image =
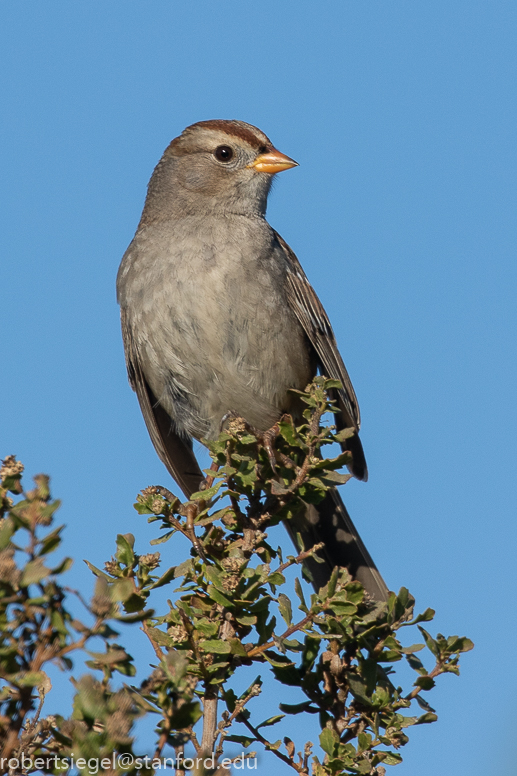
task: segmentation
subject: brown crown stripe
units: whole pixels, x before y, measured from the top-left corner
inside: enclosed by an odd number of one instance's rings
[[[187,127],[180,136],[174,139],[167,150],[172,150],[185,135],[195,132],[197,128],[208,129],[212,129],[223,132],[228,135],[241,139],[248,143],[254,148],[258,150],[265,145],[269,151],[274,147],[268,137],[257,128],[244,122],[233,120],[228,120],[214,119],[212,120],[201,121]]]

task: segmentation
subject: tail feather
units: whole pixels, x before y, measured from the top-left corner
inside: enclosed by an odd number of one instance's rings
[[[333,489],[328,491],[323,501],[316,505],[307,505],[304,514],[300,519],[296,518],[286,526],[296,547],[296,533],[300,534],[305,550],[323,541],[324,547],[318,551],[318,556],[325,562],[319,563],[311,557],[305,563],[313,581],[313,586],[317,590],[328,582],[333,570],[337,566],[347,568],[353,578],[361,583],[375,601],[387,601],[389,590],[355,527],[337,490]]]

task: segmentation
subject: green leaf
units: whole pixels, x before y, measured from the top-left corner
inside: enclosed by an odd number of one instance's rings
[[[30,606],[39,606],[43,604],[48,604],[49,600],[49,595],[38,596],[32,597],[27,599],[26,603]],[[0,654],[3,654],[3,652],[0,648]],[[16,650],[13,651],[16,652]]]
[[[360,662],[360,666],[359,666],[362,678],[366,684],[366,688],[365,692],[367,697],[371,696],[375,689],[377,678],[377,662],[372,658],[368,658]]]
[[[239,439],[240,444],[246,445],[253,444],[257,442],[257,438],[252,434],[248,433],[248,434],[240,436]]]
[[[281,435],[290,446],[295,447],[299,447],[299,441],[294,424],[290,417],[289,420],[279,421],[278,425]]]
[[[295,665],[293,662],[283,655],[279,655],[271,650],[268,650],[262,653],[263,657],[275,668],[284,670],[284,669]]]
[[[300,640],[294,639],[288,639],[284,638],[281,643],[284,648],[291,651],[300,652],[304,650],[304,644],[299,641]]]
[[[323,750],[331,757],[333,756],[339,742],[339,739],[336,733],[331,728],[327,727],[322,731],[319,737],[320,744]]]
[[[223,688],[221,691],[222,696],[226,704],[228,710],[231,714],[235,710],[237,699],[237,697],[233,689],[230,688],[225,690]]]
[[[305,600],[303,592],[302,586],[298,577],[296,577],[294,585],[296,593],[300,601],[299,609],[306,614],[308,613],[308,609]]]
[[[315,485],[317,487],[321,484],[328,487],[345,484],[351,479],[353,475],[348,473],[347,474],[338,472],[331,470],[324,470],[318,478],[309,478],[308,482]]]
[[[280,663],[273,667],[273,672],[277,680],[283,684],[289,686],[300,686],[302,681],[302,677],[299,670],[295,665],[291,663],[287,665]]]
[[[51,520],[54,513],[58,510],[62,503],[58,500],[54,500],[56,501],[51,502],[42,507],[39,507],[40,518],[42,519]]]
[[[357,607],[355,604],[348,602],[331,602],[330,607],[335,613],[338,617],[342,617],[351,616],[357,613]]]
[[[209,582],[210,582],[221,592],[226,592],[223,582],[223,573],[218,569],[214,566],[208,564],[205,569],[206,576]]]
[[[309,635],[305,636],[305,642],[304,651],[302,659],[302,666],[305,671],[309,671],[312,667],[319,653],[321,646],[320,640]]]
[[[326,597],[331,598],[334,596],[339,575],[339,571],[338,567],[335,567],[332,572],[331,576],[327,585],[326,593]]]
[[[163,573],[161,577],[149,586],[149,590],[155,589],[163,586],[167,584],[175,578],[176,576],[175,572],[177,567],[170,567],[167,571]]]
[[[193,567],[193,559],[189,558],[178,565],[175,569],[174,575],[175,580],[181,576],[185,576],[192,571]]]
[[[200,646],[203,651],[211,653],[224,654],[229,654],[231,651],[231,647],[229,642],[218,639],[208,639],[210,640],[201,641]]]
[[[223,606],[229,609],[234,609],[234,602],[233,602],[213,586],[209,586],[207,592],[211,599]]]
[[[146,602],[146,596],[137,594],[135,591],[133,594],[123,601],[123,607],[125,612],[129,614],[140,612],[144,609]]]
[[[438,657],[440,652],[439,648],[437,643],[424,628],[419,625],[416,627],[418,627],[424,638],[426,645],[435,656]]]
[[[280,613],[288,627],[292,624],[292,609],[291,602],[287,595],[280,593],[278,596],[278,602]]]
[[[9,517],[4,520],[0,526],[0,551],[4,549],[9,545],[11,538],[14,534],[16,530],[13,519]]]
[[[206,637],[211,637],[217,634],[219,627],[219,623],[210,621],[206,617],[201,619],[195,620],[194,625],[195,629]]]
[[[344,451],[334,458],[321,459],[311,467],[311,470],[318,472],[323,476],[329,475],[336,470],[350,464],[351,459],[351,455],[348,451]],[[349,479],[351,475],[344,475]]]
[[[401,729],[415,725],[418,721],[418,717],[414,716],[409,716],[397,715],[397,719],[399,720]]]
[[[59,610],[53,610],[50,615],[50,619],[53,629],[64,636],[68,636],[68,631],[61,613]]]
[[[287,714],[295,715],[303,712],[312,713],[317,713],[321,710],[317,707],[312,705],[312,701],[305,701],[298,704],[289,704],[279,703],[279,709]]]
[[[431,723],[437,721],[438,717],[435,713],[429,712],[428,713],[421,715],[418,719],[415,724],[426,724]]]
[[[396,765],[402,762],[402,757],[398,753],[390,752],[389,752],[384,759],[383,762],[389,765]]]
[[[285,717],[285,714],[280,714],[269,718],[256,726],[257,730],[264,727],[271,726],[278,723],[280,721]]]
[[[20,583],[22,587],[27,587],[32,584],[36,584],[51,573],[49,569],[45,566],[42,558],[37,558],[34,560],[29,562],[25,567],[23,571]]]
[[[23,671],[9,675],[9,682],[19,687],[37,687],[42,685],[45,683],[46,675],[43,671]]]
[[[64,528],[64,524],[55,529],[44,538],[41,543],[41,547],[40,554],[44,555],[49,553],[56,549],[61,543],[61,539],[60,535]]]
[[[137,705],[141,708],[146,712],[157,714],[161,716],[161,712],[160,708],[153,704],[146,698],[142,695],[133,687],[132,688],[131,695]]]
[[[240,616],[236,616],[235,618],[238,623],[245,626],[252,626],[256,624],[257,622],[257,617],[254,615],[249,616],[247,615],[244,615]]]
[[[148,505],[140,502],[137,502],[133,504],[133,508],[137,511],[138,514],[143,515],[150,514],[154,514],[152,510],[150,509]]]
[[[188,659],[184,653],[177,651],[170,651],[165,655],[160,664],[161,667],[174,687],[178,687],[186,675],[188,667]]]
[[[203,500],[208,501],[217,495],[222,485],[224,485],[224,481],[220,480],[211,487],[205,490],[193,493],[190,497],[190,500],[194,501]]]
[[[103,720],[107,717],[108,711],[106,702],[101,685],[90,675],[82,676],[77,685],[78,691],[74,699],[74,717],[89,719],[94,720],[96,719]]]
[[[164,543],[170,539],[171,537],[176,531],[177,530],[173,529],[165,533],[165,534],[150,541],[150,544],[154,546],[159,544]]]
[[[101,653],[89,651],[86,652],[96,661],[94,662],[105,665],[114,665],[121,662],[124,662],[131,659],[124,649],[112,649],[105,653]]]
[[[425,675],[417,678],[415,682],[414,681],[414,686],[421,688],[423,690],[430,690],[435,686],[435,682],[433,678],[427,675]]]
[[[121,601],[126,601],[134,593],[135,589],[133,581],[128,578],[119,578],[114,581],[110,587],[110,594],[111,600],[116,602]]]
[[[465,637],[449,637],[447,645],[447,649],[450,653],[463,652],[471,651],[474,647],[474,643],[469,639]]]
[[[425,699],[419,694],[415,697],[415,699],[419,706],[427,712],[435,713],[435,711]]]
[[[87,566],[94,575],[100,578],[103,578],[109,582],[113,582],[113,578],[110,575],[99,569],[87,560],[84,559],[84,561]]]
[[[167,634],[157,628],[152,627],[148,627],[148,632],[153,641],[157,644],[161,646],[170,647],[174,647],[175,643],[171,637]]]
[[[73,559],[69,557],[65,557],[57,566],[52,568],[50,571],[52,575],[58,575],[64,573],[73,566]]]
[[[285,578],[281,572],[275,571],[268,576],[266,581],[271,585],[281,585],[285,584]]]
[[[372,736],[367,733],[363,732],[358,734],[358,747],[360,751],[366,751],[370,749],[372,741]],[[371,763],[369,766],[371,770]]]
[[[355,428],[349,427],[338,431],[334,433],[334,439],[338,442],[344,442],[348,439],[356,435],[357,432]]]
[[[424,613],[417,615],[417,617],[410,621],[402,624],[402,626],[410,626],[420,623],[418,622],[430,621],[434,618],[435,614],[435,610],[431,609],[432,608],[427,608]]]
[[[346,679],[352,694],[355,698],[365,704],[370,706],[372,702],[371,698],[368,697],[368,690],[366,682],[356,674],[351,672],[346,672]]]
[[[147,610],[140,611],[130,614],[123,615],[118,613],[114,618],[119,622],[128,623],[126,624],[140,622],[150,619],[155,613],[153,609],[145,609]],[[114,631],[109,634],[105,634],[108,636],[113,635]]]
[[[427,672],[422,662],[416,655],[412,654],[407,654],[406,659],[411,668],[421,674],[426,676]]]
[[[372,773],[371,767],[371,763],[369,759],[365,757],[359,759],[355,759],[354,764],[355,771],[353,772],[366,776]]]
[[[417,643],[412,645],[408,647],[402,648],[400,650],[403,654],[407,655],[420,651],[426,647],[424,646],[426,645]]]
[[[136,672],[136,668],[133,662],[132,656],[127,653],[122,647],[120,651],[124,654],[119,656],[119,659],[112,664],[112,668],[123,675],[128,676],[135,676]],[[118,645],[112,645],[111,649],[118,647]]]
[[[203,511],[196,517],[195,522],[195,527],[204,527],[213,523],[220,519],[221,519],[222,515],[230,512],[226,508],[212,514],[208,514],[208,510]]]
[[[224,738],[228,741],[241,744],[244,748],[248,748],[253,743],[259,739],[253,738],[255,737],[240,735],[229,735]]]
[[[117,545],[116,560],[120,563],[122,563],[129,568],[133,567],[135,563],[135,557],[133,549],[135,539],[131,533],[122,535],[122,534],[117,535],[116,544]]]
[[[233,638],[229,640],[231,649],[231,653],[237,656],[242,657],[247,657],[247,652],[245,648],[239,638]]]

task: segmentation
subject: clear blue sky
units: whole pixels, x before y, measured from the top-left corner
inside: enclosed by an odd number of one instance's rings
[[[0,9],[1,143],[1,327],[3,358],[0,409],[0,456],[16,452],[30,473],[50,472],[55,496],[62,497],[68,552],[100,565],[112,553],[115,533],[133,531],[143,552],[153,534],[130,506],[139,488],[170,481],[150,444],[135,398],[127,384],[114,287],[118,263],[136,228],[149,176],[167,143],[189,123],[208,118],[237,118],[256,124],[301,166],[279,176],[268,210],[270,222],[294,248],[328,311],[360,401],[370,482],[347,484],[343,495],[390,587],[408,586],[420,607],[438,610],[434,630],[471,636],[477,649],[464,657],[462,677],[445,676],[429,699],[439,712],[438,724],[414,730],[397,775],[510,773],[515,730],[516,556],[516,160],[517,6],[513,0],[443,0],[436,2],[361,0],[285,3],[134,1],[4,0]],[[69,575],[71,585],[89,588],[89,574],[79,560]],[[298,736],[315,740],[311,719]],[[173,563],[179,551],[170,543],[162,548]],[[265,759],[279,775],[290,772]]]

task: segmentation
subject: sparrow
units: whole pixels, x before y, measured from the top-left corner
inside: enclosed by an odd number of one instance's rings
[[[327,315],[293,251],[265,219],[267,200],[274,174],[297,166],[296,162],[276,149],[264,133],[248,123],[235,120],[208,120],[191,125],[169,144],[152,175],[138,229],[122,260],[117,277],[117,294],[129,382],[138,398],[149,434],[160,458],[187,498],[199,489],[204,478],[193,451],[193,439],[217,439],[223,419],[230,413],[239,415],[259,430],[266,431],[285,413],[296,413],[298,399],[291,389],[304,390],[317,371],[342,383],[333,395],[338,411],[334,419],[338,428],[354,428],[356,433],[342,445],[353,456],[349,469],[360,480],[367,480],[367,465],[359,436],[360,416],[358,402]],[[318,554],[324,563],[306,562],[316,589],[327,582],[335,566],[346,567],[376,601],[386,600],[389,591],[358,533],[336,489],[330,489],[319,505],[306,505],[299,527],[287,526],[292,536],[298,531],[306,548],[325,542]]]

